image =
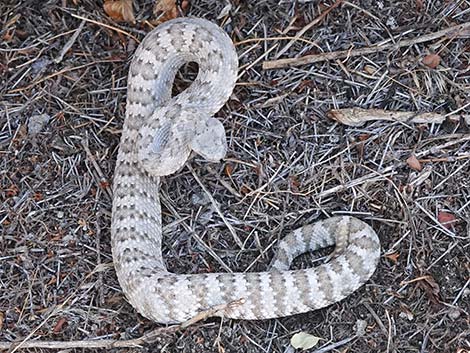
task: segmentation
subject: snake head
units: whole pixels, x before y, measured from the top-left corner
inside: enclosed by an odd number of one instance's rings
[[[195,127],[195,133],[190,143],[190,146],[192,150],[210,162],[217,162],[225,157],[227,149],[225,130],[222,123],[215,118],[211,117],[204,119],[198,120]]]
[[[188,159],[192,150],[206,159],[211,162],[217,162],[225,156],[227,148],[225,137],[225,131],[221,122],[214,118],[200,115],[201,114],[178,111],[178,116],[173,116],[168,110],[166,114],[161,110],[153,115],[149,122],[140,127],[137,147],[138,159],[145,170],[153,176],[163,176],[171,174],[179,170],[185,163]],[[174,112],[170,107],[169,111]],[[187,119],[188,115],[192,119]]]

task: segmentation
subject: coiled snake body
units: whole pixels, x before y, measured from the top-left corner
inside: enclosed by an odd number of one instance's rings
[[[234,87],[238,68],[236,52],[230,38],[217,26],[205,20],[193,18],[183,18],[167,22],[150,32],[137,49],[129,71],[126,114],[115,171],[111,234],[113,258],[118,278],[124,292],[130,302],[142,315],[159,323],[180,323],[212,307],[237,302],[214,314],[237,319],[264,319],[280,317],[314,310],[341,300],[365,283],[375,271],[380,253],[380,244],[376,233],[365,223],[353,217],[334,217],[298,228],[280,241],[278,252],[269,272],[241,273],[174,274],[167,271],[162,256],[162,231],[159,192],[160,176],[171,174],[183,166],[192,150],[210,161],[219,161],[226,153],[225,131],[222,124],[213,116],[227,101]],[[317,267],[299,270],[289,270],[290,263],[298,254],[335,244],[336,248],[330,261]],[[175,97],[171,97],[171,89],[177,70],[186,62],[195,62],[200,66],[197,78],[187,89]]]

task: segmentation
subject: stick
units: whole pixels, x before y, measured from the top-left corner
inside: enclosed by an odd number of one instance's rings
[[[88,348],[102,348],[109,349],[113,348],[136,347],[150,343],[156,339],[159,335],[176,332],[180,327],[179,324],[167,327],[159,328],[136,339],[122,340],[109,339],[91,340],[59,341],[42,341],[30,340],[19,342],[0,342],[0,350],[13,349],[40,348],[57,349]]]
[[[73,45],[81,32],[84,26],[85,22],[83,19],[79,27],[67,42],[63,48],[58,56],[54,59],[55,63],[60,63],[67,52]]]
[[[432,112],[422,113],[406,111],[390,111],[378,109],[346,108],[342,109],[332,109],[326,113],[327,117],[349,126],[360,126],[364,124],[368,121],[377,120],[408,123],[427,123],[425,124],[435,123],[439,124],[444,122],[447,119],[458,122],[461,117],[457,114],[443,114]],[[470,115],[463,115],[464,120],[470,125]]]
[[[462,32],[470,30],[470,22],[467,22],[460,25],[453,26],[442,30],[415,38],[403,40],[396,43],[393,43],[381,45],[380,43],[374,45],[370,47],[317,54],[308,55],[297,58],[290,58],[268,61],[264,61],[262,67],[264,70],[297,66],[319,62],[345,58],[365,55],[382,51],[389,49],[405,47],[434,40],[441,37],[447,36],[450,38],[458,37]]]
[[[226,312],[234,309],[238,306],[242,305],[247,301],[243,298],[239,298],[241,299],[235,300],[225,304],[217,305],[207,310],[201,312],[192,318],[182,323],[179,328],[183,330],[189,326],[194,324],[198,322],[214,316],[224,317]]]

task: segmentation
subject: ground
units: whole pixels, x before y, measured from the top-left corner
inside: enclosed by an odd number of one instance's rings
[[[184,331],[161,333],[156,342],[137,348],[124,348],[124,352],[291,352],[290,339],[296,332],[306,332],[322,338],[316,347],[321,352],[470,352],[470,133],[468,123],[470,95],[470,34],[468,30],[421,42],[418,38],[470,21],[470,1],[273,1],[232,1],[194,0],[182,4],[186,15],[204,17],[222,26],[235,43],[240,60],[239,82],[231,98],[218,114],[227,132],[229,155],[219,163],[207,163],[196,156],[179,172],[163,180],[164,255],[171,270],[179,273],[223,271],[225,266],[238,271],[266,270],[281,235],[304,224],[336,214],[352,214],[370,223],[379,235],[383,251],[377,271],[369,282],[346,299],[327,308],[303,315],[255,322],[212,319],[195,324]],[[89,0],[37,1],[1,1],[0,6],[0,158],[0,233],[0,347],[6,347],[8,342],[30,340],[67,342],[94,339],[132,339],[162,327],[139,316],[124,298],[113,270],[110,243],[111,183],[125,109],[126,79],[130,60],[139,40],[151,29],[152,1],[134,2],[136,23],[118,23],[104,12],[102,3]],[[458,116],[440,124],[376,121],[357,127],[346,126],[326,117],[329,109],[354,107],[417,112],[436,112]],[[359,56],[341,57],[303,65],[266,70],[262,66],[265,61],[371,47],[378,43],[398,43],[406,38],[417,41]],[[175,93],[187,86],[197,70],[189,64],[177,75]],[[241,251],[225,223],[229,223],[245,245]],[[304,255],[296,265],[307,267],[312,258]],[[356,336],[356,324],[366,323],[365,333]],[[314,20],[314,24],[292,42],[296,35]],[[209,195],[213,197],[223,217],[215,209]],[[341,346],[330,346],[346,339]]]

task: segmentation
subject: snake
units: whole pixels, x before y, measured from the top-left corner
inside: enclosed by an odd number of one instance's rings
[[[366,222],[349,215],[326,218],[294,230],[278,241],[276,253],[268,270],[263,272],[242,272],[178,274],[168,271],[162,254],[162,225],[159,192],[163,177],[178,172],[194,153],[215,164],[223,159],[227,151],[224,125],[214,116],[229,99],[236,84],[238,71],[238,57],[233,43],[225,31],[216,24],[201,18],[185,17],[167,21],[150,31],[135,50],[128,74],[126,112],[114,171],[111,228],[111,246],[115,271],[124,295],[137,312],[156,323],[167,324],[183,323],[205,312],[210,316],[247,320],[259,320],[283,317],[319,309],[340,301],[355,291],[370,279],[377,267],[380,255],[380,241],[375,231]],[[301,254],[330,246],[336,246],[328,260],[316,266],[291,270],[291,262]],[[198,63],[198,72],[193,82],[182,92],[173,97],[172,89],[178,69],[190,62]]]

